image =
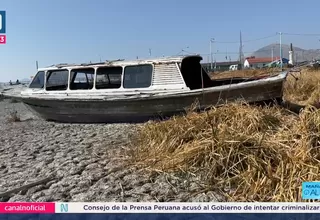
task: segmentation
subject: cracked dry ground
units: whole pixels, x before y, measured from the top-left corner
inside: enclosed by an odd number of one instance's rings
[[[121,155],[121,148],[128,145],[129,135],[133,133],[136,125],[124,124],[108,124],[104,125],[90,124],[85,125],[77,124],[63,124],[43,121],[27,110],[22,103],[11,103],[8,99],[0,102],[0,201],[65,201],[74,202],[79,201],[88,202],[92,201],[97,202],[127,202],[158,201],[162,202],[173,201],[192,201],[197,202],[222,201],[212,192],[202,193],[196,177],[182,178],[176,175],[164,174],[155,175],[151,178],[144,171],[133,168],[122,168],[120,160],[116,160]],[[32,187],[16,191],[8,195],[1,195],[3,193],[40,180],[49,176],[51,173],[55,178]],[[7,119],[11,111],[16,111],[21,118],[21,122],[8,122]]]

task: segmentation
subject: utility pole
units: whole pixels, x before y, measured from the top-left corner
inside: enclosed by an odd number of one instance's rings
[[[151,58],[151,49],[149,49],[149,55]]]
[[[210,64],[211,70],[212,72],[213,67],[212,52],[212,42],[213,44],[215,39],[213,38],[211,38],[210,41],[210,60],[211,66]]]
[[[283,69],[283,65],[282,54],[282,32],[279,32],[280,38],[280,42],[279,40],[280,46],[280,61],[281,71]]]
[[[216,58],[217,54],[219,51],[218,49],[216,53],[214,53],[215,55],[214,56],[214,60],[215,64],[214,69],[216,69]]]
[[[242,48],[243,44],[242,46],[242,34],[240,30],[240,39],[239,54],[239,58],[240,68],[238,69],[242,69],[243,62],[241,61],[243,61],[242,54],[243,53]]]
[[[226,60],[228,60],[228,52],[226,47],[226,58],[225,56]]]

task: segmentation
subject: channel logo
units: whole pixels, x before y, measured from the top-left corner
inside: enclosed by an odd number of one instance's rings
[[[60,204],[60,212],[63,213],[64,212],[68,212],[68,204],[62,203],[64,204]]]
[[[6,30],[6,11],[0,11],[0,44],[6,44],[6,34],[5,36]]]
[[[0,35],[0,44],[6,44],[6,35]]]
[[[6,11],[0,11],[0,34],[5,34],[6,32]]]

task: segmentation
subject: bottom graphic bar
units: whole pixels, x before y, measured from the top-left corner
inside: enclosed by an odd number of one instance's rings
[[[14,214],[19,213],[23,214],[28,213],[33,213],[35,214],[42,213],[46,214],[51,213],[55,213],[55,203],[48,203],[44,202],[44,203],[39,202],[35,203],[23,202],[8,202],[6,203],[0,203],[0,213],[4,213],[7,214],[11,213]]]
[[[286,219],[295,220],[314,220],[318,219],[319,214],[303,213],[294,214],[292,213],[283,214],[281,213],[273,214],[269,213],[249,214],[248,213],[244,214],[221,214],[217,213],[203,214],[184,214],[180,213],[170,214],[165,213],[149,214],[151,213],[145,214],[90,214],[84,213],[82,214],[0,214],[0,219],[3,220],[106,220],[110,219],[114,220],[119,219],[142,220],[168,220],[172,219],[177,220],[181,220],[185,219],[192,220],[200,219],[207,220],[252,220],[256,219],[263,220],[282,220]]]

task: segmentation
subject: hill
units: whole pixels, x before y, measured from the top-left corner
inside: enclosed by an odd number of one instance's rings
[[[320,49],[310,49],[308,50],[297,47],[293,47],[295,53],[295,57],[296,61],[307,61],[305,60],[311,61],[311,60],[320,58]],[[259,49],[252,54],[252,56],[261,57],[271,57],[272,55],[272,49],[273,51],[274,57],[279,56],[280,54],[280,48],[279,44],[271,44],[266,46]],[[283,43],[282,48],[283,57],[288,59],[289,57],[289,50],[290,46]]]

